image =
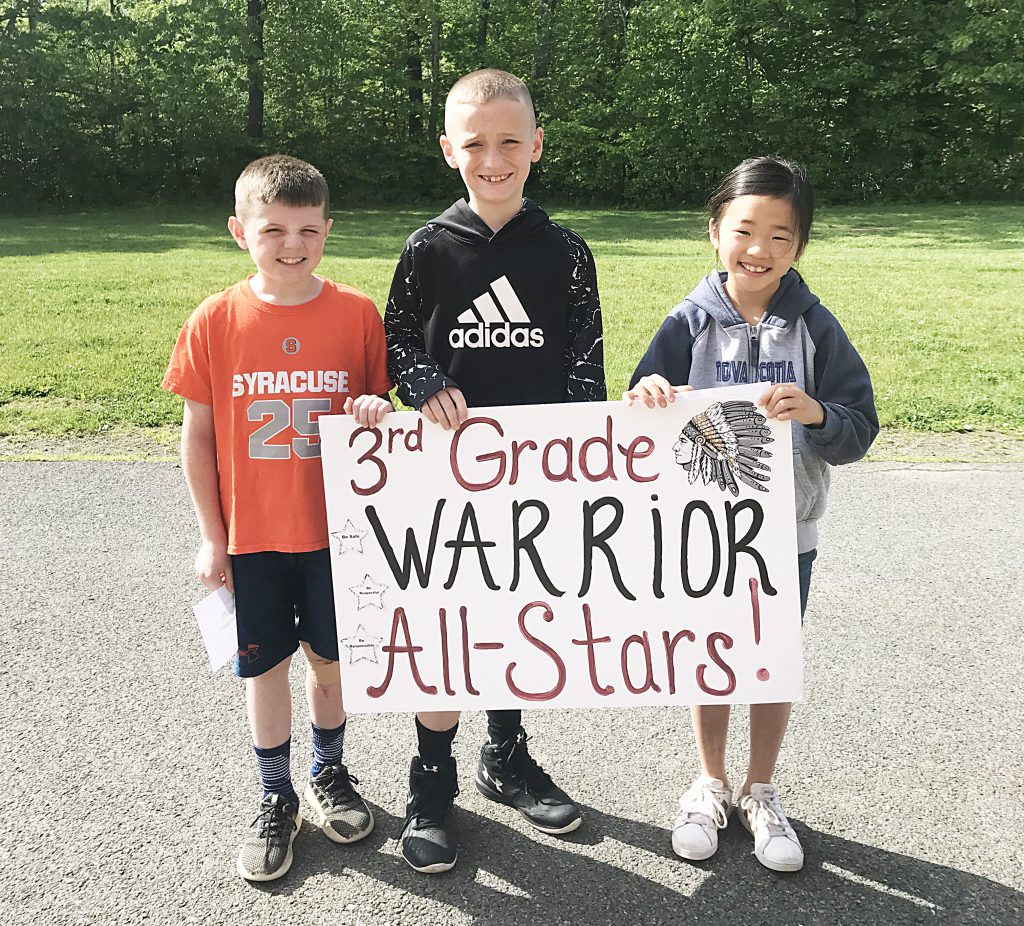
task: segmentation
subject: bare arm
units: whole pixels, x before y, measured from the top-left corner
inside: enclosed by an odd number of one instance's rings
[[[233,594],[233,581],[230,558],[227,552],[227,534],[223,520],[219,492],[214,423],[212,406],[186,399],[183,420],[181,448],[182,465],[198,521],[201,537],[201,545],[196,557],[195,566],[196,574],[204,586],[212,590],[224,585]]]

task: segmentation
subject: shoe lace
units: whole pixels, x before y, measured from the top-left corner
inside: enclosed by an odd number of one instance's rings
[[[726,792],[705,785],[700,788],[699,796],[694,796],[690,793],[684,794],[679,800],[679,812],[689,815],[699,815],[707,817],[717,828],[722,829],[726,827],[728,819],[728,806]]]
[[[520,730],[514,741],[506,763],[507,767],[518,777],[522,780],[527,791],[536,794],[541,794],[553,786],[553,780],[536,761],[529,752],[527,745],[528,738],[525,731]]]
[[[358,778],[350,774],[346,766],[342,765],[328,766],[325,770],[330,773],[317,781],[317,786],[321,789],[335,802],[350,799],[355,796],[354,786],[360,782]]]
[[[289,828],[293,830],[296,828],[296,822],[286,810],[286,805],[280,800],[268,801],[261,804],[260,810],[250,825],[258,826],[257,833],[259,839],[266,842],[268,854],[273,842],[286,834]]]
[[[793,830],[780,804],[777,793],[773,791],[763,791],[760,799],[747,795],[745,809],[750,819],[751,828],[755,830],[763,827],[767,829],[769,836],[789,835]]]
[[[457,783],[438,766],[424,765],[424,770],[420,775],[418,786],[412,796],[407,809],[407,820],[417,816],[421,825],[443,828],[453,802],[460,792]]]

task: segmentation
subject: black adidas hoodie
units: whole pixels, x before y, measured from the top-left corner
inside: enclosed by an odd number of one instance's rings
[[[463,199],[411,235],[403,250],[390,291],[385,316],[389,372],[403,402],[417,409],[433,394],[451,385],[460,388],[470,407],[606,400],[600,305],[593,257],[582,237],[552,222],[544,211],[530,201],[495,234]]]

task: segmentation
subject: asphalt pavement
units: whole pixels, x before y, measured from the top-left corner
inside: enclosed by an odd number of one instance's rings
[[[471,785],[484,727],[482,714],[465,714],[456,745],[463,789],[456,806],[462,847],[457,867],[445,876],[418,875],[402,861],[397,848],[415,731],[408,715],[357,716],[349,722],[345,758],[377,816],[376,830],[359,845],[337,846],[308,825],[295,842],[296,862],[286,878],[263,887],[245,884],[233,870],[238,843],[254,811],[257,789],[239,682],[226,671],[210,674],[189,607],[202,595],[191,573],[197,533],[179,467],[152,463],[2,463],[0,467],[0,580],[7,651],[0,665],[0,779],[7,783],[0,819],[0,922],[7,924],[465,924],[935,924],[1024,924],[1024,653],[1019,602],[1024,581],[1024,466],[858,464],[836,472],[805,624],[806,699],[795,711],[776,779],[807,856],[803,872],[779,876],[755,862],[750,838],[734,818],[714,859],[691,865],[673,856],[668,836],[678,795],[698,770],[686,708],[536,712],[527,717],[534,753],[553,777],[585,805],[585,825],[565,839],[537,833],[511,811],[486,802]],[[746,711],[737,709],[730,747],[731,774],[742,780]],[[296,712],[293,765],[297,775],[309,753],[308,719],[302,706]],[[298,697],[301,659],[292,671]]]

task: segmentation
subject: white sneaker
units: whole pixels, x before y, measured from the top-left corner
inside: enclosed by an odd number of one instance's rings
[[[732,790],[719,779],[706,776],[702,776],[695,780],[679,800],[679,814],[675,822],[672,834],[672,848],[677,855],[687,860],[698,861],[708,859],[718,850],[718,830],[726,827],[732,806]]]
[[[753,783],[749,794],[741,796],[738,803],[740,820],[754,837],[755,855],[759,862],[769,869],[780,872],[799,871],[803,866],[804,854],[797,836],[781,807],[776,787],[771,784]]]

